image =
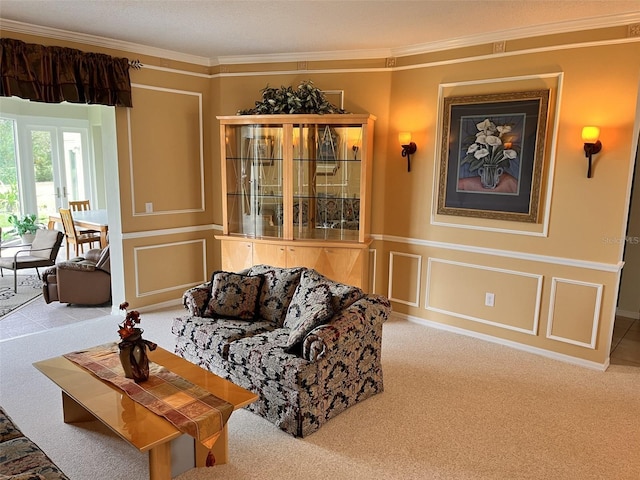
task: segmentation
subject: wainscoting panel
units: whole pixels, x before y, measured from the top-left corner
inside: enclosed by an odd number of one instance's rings
[[[184,292],[187,288],[208,281],[206,269],[206,239],[177,242],[148,246],[133,247],[136,295],[140,297],[172,291]]]
[[[389,277],[388,298],[393,301],[415,307],[419,306],[420,300],[420,282],[422,266],[422,257],[418,255],[391,251],[389,259]]]
[[[166,215],[180,213],[203,212],[205,208],[203,122],[202,93],[133,84],[136,102],[152,107],[129,109],[127,114],[130,144],[129,143],[130,182],[133,216]],[[159,161],[170,157],[172,161]]]
[[[434,258],[428,260],[425,308],[428,310],[537,336],[539,322],[543,277],[540,275]],[[494,306],[486,306],[487,294],[493,295]]]
[[[595,349],[600,316],[603,288],[602,284],[592,283],[554,277],[552,279],[548,326],[546,334],[547,338],[588,348]]]

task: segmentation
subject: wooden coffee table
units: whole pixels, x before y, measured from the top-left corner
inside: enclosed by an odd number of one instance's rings
[[[34,363],[35,367],[60,387],[62,391],[63,418],[65,423],[73,423],[93,420],[97,419],[130,444],[142,452],[148,452],[150,480],[169,480],[180,472],[172,472],[172,442],[175,454],[176,445],[185,445],[185,439],[178,440],[184,434],[169,422],[131,399],[119,389],[65,358],[62,356]],[[254,402],[258,396],[159,347],[154,351],[149,353],[149,359],[233,405],[235,410]],[[205,466],[209,450],[194,439],[188,436],[187,444],[193,457],[187,461],[187,465],[200,467]],[[226,426],[212,449],[216,464],[226,463],[228,458],[228,430]]]

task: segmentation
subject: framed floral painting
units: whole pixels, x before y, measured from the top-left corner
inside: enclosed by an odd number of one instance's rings
[[[440,165],[437,212],[441,214],[536,223],[540,201],[541,178],[543,169],[549,98],[549,90],[530,91],[444,98],[442,113],[442,143],[440,151]]]

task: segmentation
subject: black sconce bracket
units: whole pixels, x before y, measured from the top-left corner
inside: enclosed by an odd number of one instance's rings
[[[588,158],[588,167],[587,178],[591,178],[592,174],[592,155],[599,153],[601,151],[602,145],[599,140],[594,143],[584,143],[585,158]]]
[[[410,172],[411,163],[410,160],[410,155],[415,153],[417,151],[417,147],[415,143],[411,142],[407,145],[402,145],[402,155],[403,157],[407,157],[408,163],[408,172]]]

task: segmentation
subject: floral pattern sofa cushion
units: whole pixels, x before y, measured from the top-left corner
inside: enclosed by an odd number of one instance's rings
[[[283,430],[295,436],[304,437],[314,432],[329,420],[351,406],[383,391],[381,360],[382,326],[390,314],[391,307],[387,297],[370,295],[355,287],[334,282],[309,268],[285,269],[259,264],[241,273],[265,275],[260,308],[261,318],[253,322],[234,319],[208,318],[203,316],[211,289],[211,281],[190,289],[183,294],[183,302],[188,314],[173,321],[172,332],[176,337],[176,354],[260,395],[259,399],[247,408],[267,419]],[[299,285],[305,290],[322,291],[323,303],[333,314],[310,322],[301,318],[306,315],[292,299]],[[295,348],[291,348],[291,333],[298,326],[305,331],[295,340]],[[276,291],[279,298],[277,302],[271,298]],[[286,318],[290,309],[292,317]]]
[[[212,275],[211,284],[211,292],[209,300],[205,309],[204,315],[209,317],[228,318],[244,320],[255,320],[259,312],[259,304],[261,291],[264,280],[264,276],[260,275],[249,276],[231,272],[216,272]]]

